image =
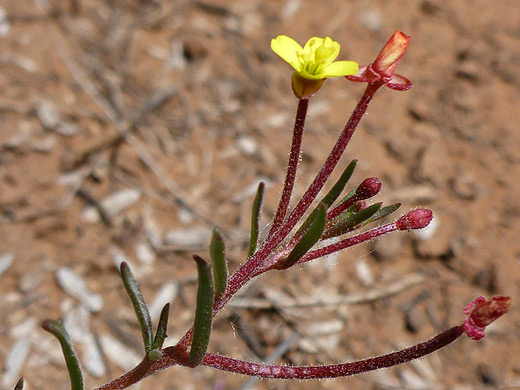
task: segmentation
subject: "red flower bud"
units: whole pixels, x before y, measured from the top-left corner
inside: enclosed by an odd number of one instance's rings
[[[406,35],[400,31],[396,31],[385,45],[372,65],[372,69],[377,73],[383,77],[391,77],[399,63],[407,48],[411,37]]]
[[[356,200],[362,200],[370,198],[378,194],[382,186],[380,179],[376,177],[372,177],[366,179],[360,184],[356,190],[355,195]]]
[[[396,227],[400,230],[407,230],[420,229],[424,228],[429,225],[429,224],[433,218],[433,211],[426,209],[416,209],[403,216],[396,221]]]
[[[464,331],[469,337],[475,340],[479,340],[485,336],[485,328],[508,311],[511,304],[511,298],[509,297],[497,296],[488,301],[482,296],[480,296],[465,307],[464,313],[469,315],[464,322]]]
[[[359,67],[357,75],[350,75],[346,76],[347,80],[358,82],[368,82],[370,83],[379,82],[394,90],[405,91],[412,87],[412,82],[405,77],[394,73],[399,63],[407,48],[411,38],[399,31],[396,31],[385,45],[373,63],[366,66]]]

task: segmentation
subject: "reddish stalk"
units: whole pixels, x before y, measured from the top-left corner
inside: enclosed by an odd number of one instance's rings
[[[247,375],[265,378],[286,379],[312,379],[333,378],[349,376],[392,366],[408,362],[415,359],[420,358],[448,345],[459,337],[464,333],[464,327],[461,325],[449,329],[429,340],[403,350],[355,362],[321,366],[281,366],[253,363],[214,354],[208,353],[204,359],[203,364],[209,366],[222,370]]]
[[[420,208],[411,211],[401,217],[393,223],[374,228],[365,232],[338,242],[334,244],[309,252],[302,257],[297,264],[300,264],[318,258],[367,241],[385,234],[398,230],[412,230],[425,228],[431,221],[433,217],[433,213],[429,210]]]
[[[425,356],[442,348],[453,342],[464,333],[464,325],[459,325],[449,329],[429,340],[403,350],[359,361],[346,363],[320,366],[282,366],[254,363],[210,353],[206,354],[203,365],[235,373],[265,378],[282,379],[314,379],[343,377],[363,373],[404,363]],[[174,347],[163,349],[164,357],[154,363],[145,359],[137,367],[111,382],[95,390],[108,390],[123,389],[137,382],[142,379],[171,366],[178,364],[175,356]]]
[[[309,99],[307,98],[300,98],[298,105],[294,128],[290,154],[285,181],[279,205],[270,230],[268,236],[271,237],[281,225],[286,215],[292,194],[301,150],[301,146],[305,121],[308,107]]]
[[[298,264],[304,263],[316,259],[339,251],[346,248],[368,241],[372,239],[389,233],[398,230],[396,223],[392,223],[371,229],[365,232],[324,247],[307,253],[298,262]]]
[[[365,91],[344,128],[327,159],[319,172],[303,196],[285,222],[272,237],[277,246],[284,238],[288,236],[294,227],[303,216],[317,196],[327,181],[340,159],[346,147],[350,141],[359,123],[366,111],[375,93],[384,83],[377,82],[375,83],[369,83]]]
[[[234,295],[246,284],[253,278],[258,275],[257,270],[272,252],[289,234],[308,209],[319,193],[335,168],[367,109],[375,93],[384,83],[377,82],[375,83],[369,83],[365,91],[344,128],[332,150],[320,171],[292,212],[287,219],[280,227],[270,238],[266,240],[262,247],[254,254],[229,278],[227,288],[225,292],[215,303],[213,310],[214,317]],[[176,347],[187,351],[192,337],[192,328],[181,338]]]
[[[210,353],[206,354],[203,361],[204,365],[231,372],[260,377],[282,379],[312,379],[331,378],[348,376],[397,365],[425,356],[451,343],[464,333],[473,340],[478,340],[485,336],[485,330],[487,326],[508,312],[511,305],[511,297],[497,296],[488,300],[483,297],[479,297],[466,306],[464,313],[468,315],[463,324],[449,329],[427,341],[399,351],[355,362],[320,366],[279,366],[254,363]],[[178,346],[162,349],[163,357],[155,362],[150,361],[147,357],[135,368],[96,390],[102,390],[123,389],[156,372],[175,365],[188,366],[188,356],[187,352]],[[408,215],[410,220],[417,220],[416,216],[425,215],[424,209]],[[400,221],[404,224],[408,223],[401,218]]]

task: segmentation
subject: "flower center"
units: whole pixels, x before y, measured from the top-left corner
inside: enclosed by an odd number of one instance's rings
[[[297,53],[298,60],[304,70],[308,73],[312,75],[317,75],[321,72],[323,68],[331,63],[334,59],[335,49],[332,47],[323,45],[323,43],[313,42],[313,44],[309,45],[309,50],[304,50],[301,52]]]

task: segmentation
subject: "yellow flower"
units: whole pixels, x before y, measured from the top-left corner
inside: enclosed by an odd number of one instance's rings
[[[303,48],[294,40],[284,35],[281,35],[271,41],[271,49],[294,68],[299,77],[310,80],[320,80],[331,77],[339,77],[358,73],[358,64],[351,61],[340,61],[334,62],[338,55],[340,50],[340,45],[329,37],[323,38],[314,37],[308,40]]]

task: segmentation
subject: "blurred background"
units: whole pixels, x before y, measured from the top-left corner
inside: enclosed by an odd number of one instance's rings
[[[517,1],[363,0],[317,2],[308,0],[192,1],[2,0],[0,8],[0,389],[12,389],[19,376],[24,375],[27,389],[69,389],[67,373],[57,340],[40,329],[42,319],[63,317],[84,366],[88,388],[97,387],[134,366],[143,354],[138,325],[116,269],[120,261],[128,261],[137,277],[155,320],[166,301],[172,304],[167,344],[174,344],[192,324],[196,289],[196,269],[190,255],[206,256],[211,229],[218,225],[226,238],[231,271],[245,259],[252,200],[260,179],[267,185],[263,227],[272,219],[283,181],[297,101],[290,90],[291,68],[270,50],[270,40],[283,33],[303,44],[312,36],[330,36],[341,44],[340,59],[369,64],[397,28],[413,38],[397,72],[413,80],[414,88],[408,92],[380,91],[339,165],[343,169],[353,158],[360,160],[349,190],[367,177],[378,176],[384,188],[374,201],[403,203],[398,216],[417,206],[432,208],[436,216],[432,226],[419,234],[397,233],[305,266],[255,280],[215,321],[209,350],[244,359],[295,365],[353,361],[416,344],[463,320],[462,307],[479,295],[509,294],[513,299],[512,310],[489,329],[486,339],[476,342],[464,337],[436,354],[413,363],[352,378],[310,382],[258,381],[206,368],[173,368],[145,380],[135,388],[187,389],[520,389],[519,299],[520,295],[520,135],[518,123],[520,108],[520,7]],[[296,192],[301,195],[321,165],[362,92],[363,85],[331,78],[311,101]]]

